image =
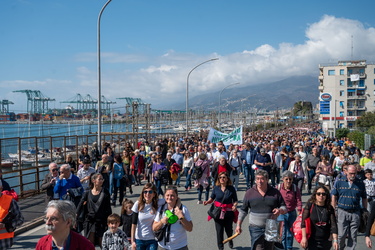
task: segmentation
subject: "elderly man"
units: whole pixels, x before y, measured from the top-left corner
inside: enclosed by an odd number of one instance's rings
[[[249,208],[250,210],[249,221],[250,225],[249,227],[251,238],[251,249],[273,249],[273,242],[269,242],[265,240],[265,230],[266,220],[272,217],[276,219],[279,214],[285,214],[287,211],[283,197],[279,191],[268,184],[269,177],[268,176],[268,172],[264,170],[258,170],[255,174],[255,181],[256,185],[246,191],[238,219],[236,230],[236,234],[242,232],[241,226],[243,221],[248,213]]]
[[[94,250],[95,248],[93,244],[83,236],[71,230],[75,225],[76,213],[76,209],[74,204],[70,201],[54,200],[55,201],[50,201],[46,209],[45,226],[48,235],[41,238],[38,242],[36,246],[36,250],[63,249],[77,250],[81,249]]]
[[[140,153],[138,149],[136,150],[135,151],[133,157],[132,155],[132,160],[131,167],[132,173],[135,179],[136,185],[136,186],[141,185],[141,175],[144,171],[145,166],[145,162],[144,158]]]
[[[58,193],[54,193],[54,187],[59,177],[58,169],[58,165],[55,163],[50,163],[49,166],[49,172],[45,177],[42,183],[41,188],[41,189],[46,191],[46,194],[45,201],[47,205],[49,201],[53,200],[57,200],[59,199],[59,195]]]
[[[2,183],[0,181],[0,218],[3,218],[0,224],[0,249],[10,249],[13,244],[14,232],[15,228],[23,224],[24,220],[18,205],[16,201],[14,200],[12,196],[6,195],[1,193],[3,189]],[[9,212],[13,214],[13,218],[6,224],[4,220],[7,216]]]
[[[83,163],[83,167],[77,172],[78,179],[79,178],[83,188],[85,189],[83,190],[88,190],[89,188],[89,182],[91,175],[95,173],[95,169],[91,167],[91,161],[87,159],[84,159]]]
[[[110,174],[112,170],[112,166],[110,164],[109,157],[107,154],[103,154],[102,156],[102,160],[97,162],[95,169],[97,173],[98,173],[102,174],[104,181],[103,186],[109,190],[111,195],[112,193],[110,189]]]
[[[338,207],[337,211],[338,225],[338,237],[339,249],[355,249],[357,242],[357,234],[360,223],[361,209],[360,202],[362,197],[362,207],[367,210],[367,197],[364,183],[356,177],[357,169],[355,165],[349,165],[346,176],[338,179],[335,183],[331,192],[332,198],[332,205],[334,208]],[[348,239],[347,244],[345,244],[346,238]]]
[[[260,148],[260,153],[257,154],[254,161],[254,164],[256,164],[257,168],[260,169],[267,171],[269,177],[270,174],[270,171],[272,163],[271,157],[266,153],[266,149],[264,148]]]
[[[78,177],[71,173],[71,170],[69,164],[65,164],[60,167],[60,175],[58,180],[54,188],[54,192],[59,194],[59,199],[61,200],[69,198],[69,199],[74,201],[75,205],[79,205],[78,204],[82,196],[83,190],[82,186]],[[75,190],[76,195],[68,194],[68,189],[73,189],[69,191],[71,191]]]

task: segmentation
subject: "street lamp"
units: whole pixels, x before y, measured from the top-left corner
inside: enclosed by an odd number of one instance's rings
[[[221,130],[221,96],[223,91],[228,88],[232,86],[240,84],[238,81],[237,83],[233,83],[227,86],[222,89],[219,95],[219,130]]]
[[[199,64],[190,70],[190,71],[187,76],[186,91],[186,137],[188,137],[188,133],[189,129],[188,124],[188,117],[189,119],[188,112],[189,105],[188,102],[188,96],[189,90],[188,92],[189,80],[190,74],[197,68],[203,64],[216,60],[219,60],[219,58],[212,58],[212,59],[205,61]]]
[[[97,25],[97,49],[98,77],[98,140],[98,146],[100,151],[101,149],[101,125],[102,123],[101,118],[102,120],[101,113],[101,60],[100,41],[100,26],[101,16],[103,12],[106,7],[111,1],[112,0],[108,0],[104,5],[101,10],[98,16]]]

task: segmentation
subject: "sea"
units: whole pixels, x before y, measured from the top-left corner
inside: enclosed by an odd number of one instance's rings
[[[75,122],[59,123],[46,123],[40,122],[38,123],[0,123],[0,139],[15,138],[22,137],[20,138],[35,137],[48,137],[86,135],[98,133],[98,125],[94,123]],[[13,169],[3,169],[4,177],[15,190],[16,192],[20,192],[19,186],[21,181],[24,185],[24,190],[37,189],[36,185],[39,185],[34,182],[37,178],[38,173],[36,173],[35,168],[29,169],[24,169],[22,166],[22,179],[18,177],[19,172],[13,172],[5,173]],[[102,125],[102,132],[132,132],[132,124],[116,123],[106,123]],[[8,153],[17,153],[18,148],[17,143],[9,143],[13,141],[10,139],[2,141],[1,147],[1,155],[2,159],[9,159]],[[39,167],[39,179],[42,181],[49,167]],[[26,143],[22,143],[21,150],[27,150],[31,147]],[[67,141],[68,146],[76,143],[73,138],[71,142]],[[41,148],[48,148],[49,144],[45,145],[37,145]],[[163,130],[163,132],[170,132],[174,130]],[[64,145],[54,145],[54,147],[61,147]],[[143,132],[145,131],[139,128],[139,132]],[[153,130],[150,132],[162,132]]]

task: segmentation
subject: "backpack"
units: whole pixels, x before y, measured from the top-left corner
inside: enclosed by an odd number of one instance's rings
[[[199,166],[195,165],[193,169],[193,173],[191,178],[194,180],[197,180],[201,178],[202,177],[205,170],[207,166],[203,169],[202,170],[201,166]],[[204,163],[200,164],[203,165],[203,164]]]
[[[167,168],[165,167],[163,168],[158,170],[158,178],[161,182],[161,184],[168,184],[169,180],[170,173],[169,172]]]

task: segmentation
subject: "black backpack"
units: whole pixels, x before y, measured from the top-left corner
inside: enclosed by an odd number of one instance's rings
[[[192,177],[190,177],[194,180],[197,180],[201,178],[203,176],[203,172],[204,172],[207,166],[203,169],[202,170],[201,166],[196,166],[195,164],[193,171]],[[203,165],[203,164],[204,163],[200,164]]]
[[[158,170],[158,178],[161,182],[161,184],[168,184],[169,180],[169,176],[170,174],[167,168],[164,167],[164,168]]]

